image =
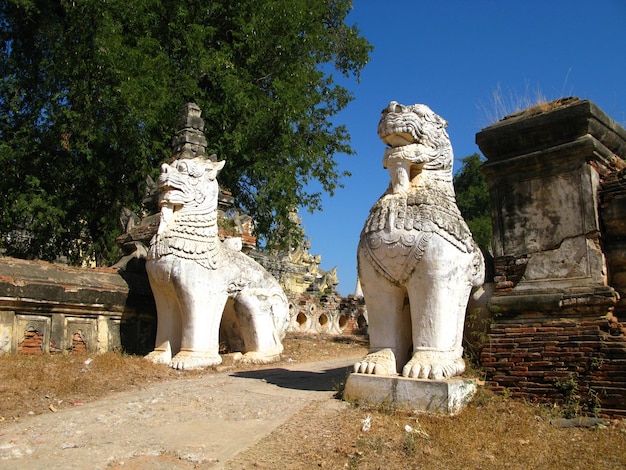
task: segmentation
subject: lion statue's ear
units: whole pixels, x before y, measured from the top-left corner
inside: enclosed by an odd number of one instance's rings
[[[431,122],[435,124],[438,128],[446,129],[448,125],[448,122],[440,116],[434,112],[432,110],[428,109],[429,112],[425,115],[426,120]]]
[[[222,170],[225,164],[225,160],[218,162],[209,161],[205,162],[207,170],[209,179],[214,179],[216,178],[218,173]]]
[[[421,104],[417,104],[412,106],[412,110],[419,116],[427,122],[435,125],[439,128],[445,129],[448,125],[448,122],[429,108],[428,106]]]

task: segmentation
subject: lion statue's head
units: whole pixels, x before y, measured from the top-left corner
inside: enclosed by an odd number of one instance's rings
[[[432,111],[428,106],[421,104],[406,106],[393,101],[382,111],[378,127],[378,134],[381,140],[391,148],[396,150],[388,153],[400,156],[414,164],[420,165],[422,169],[437,170],[452,170],[453,157],[451,144],[446,129],[448,122]]]
[[[224,161],[218,162],[202,157],[177,159],[162,165],[157,184],[159,192],[160,220],[156,235],[152,239],[148,259],[155,259],[168,254],[173,254],[179,257],[206,263],[209,268],[213,268],[215,256],[220,246],[218,237],[217,214],[219,187],[216,177],[224,165]]]
[[[161,209],[168,208],[175,212],[180,211],[216,210],[219,188],[216,178],[219,171],[223,168],[225,161],[215,162],[202,157],[187,159],[180,159],[162,165],[160,175],[158,179],[159,199],[159,205]]]

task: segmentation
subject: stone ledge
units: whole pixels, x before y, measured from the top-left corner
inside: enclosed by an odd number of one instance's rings
[[[577,138],[587,135],[593,136],[612,152],[621,156],[626,153],[626,131],[607,115],[594,103],[576,98],[558,100],[533,109],[537,110],[546,109],[545,111],[529,113],[533,108],[508,117],[476,133],[476,142],[483,153],[490,161],[506,159],[515,156],[549,148],[555,145],[574,142]]]
[[[470,379],[456,378],[441,380],[414,379],[397,376],[381,376],[356,373],[352,373],[348,378],[344,392],[345,401],[364,403],[375,405],[388,404],[417,411],[438,414],[454,415],[463,409],[470,401],[476,390],[476,382]]]

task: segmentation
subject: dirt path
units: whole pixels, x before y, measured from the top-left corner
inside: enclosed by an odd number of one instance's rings
[[[333,397],[337,384],[344,381],[354,358],[340,358],[322,362],[292,365],[285,367],[211,375],[197,379],[173,381],[155,384],[138,391],[115,394],[99,401],[52,413],[33,417],[0,430],[0,469],[49,469],[120,468],[136,470],[152,469],[224,468],[228,461],[253,445],[312,402],[323,402],[319,406],[342,406]]]

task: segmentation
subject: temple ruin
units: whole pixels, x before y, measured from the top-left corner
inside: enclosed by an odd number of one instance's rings
[[[574,408],[576,412],[626,416],[626,277],[626,131],[590,101],[568,98],[540,105],[510,116],[478,133],[475,140],[487,159],[483,169],[489,183],[493,225],[494,293],[487,304],[492,320],[480,358],[488,383],[494,390],[507,391],[514,396],[543,401],[555,401]]]

